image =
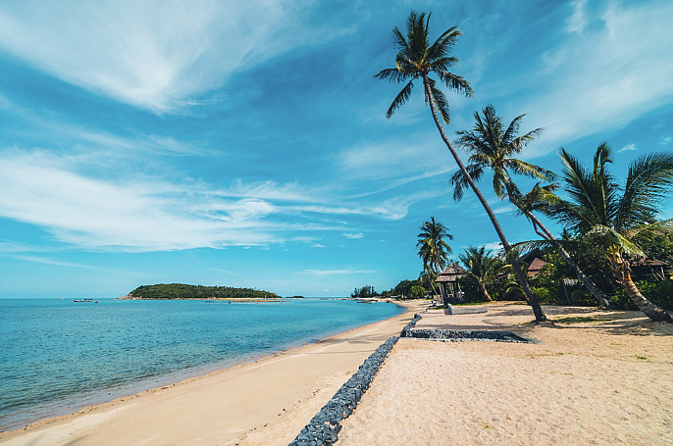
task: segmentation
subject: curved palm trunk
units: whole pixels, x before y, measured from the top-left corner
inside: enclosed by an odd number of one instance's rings
[[[653,321],[661,321],[673,323],[673,319],[666,311],[655,305],[645,298],[640,292],[633,281],[630,274],[630,267],[627,260],[623,258],[617,250],[613,249],[608,251],[609,262],[614,276],[620,285],[642,312]]]
[[[442,139],[449,150],[461,171],[487,213],[506,252],[510,251],[511,247],[504,234],[495,215],[471,177],[446,136],[437,115],[434,105],[434,99],[429,87],[427,75],[423,73],[423,82],[427,101],[429,104],[434,120]],[[512,256],[511,263],[517,278],[523,289],[529,304],[532,308],[537,322],[545,322],[547,318],[534,295],[525,275],[522,270],[517,259]]]
[[[590,278],[586,276],[569,254],[557,241],[555,237],[531,211],[526,210],[519,208],[530,220],[536,233],[544,239],[552,242],[568,265],[572,268],[576,275],[582,282],[585,287],[589,290],[601,306],[609,310],[615,310],[614,304],[606,298],[604,294],[597,288]],[[512,198],[512,193],[511,186],[507,180],[505,184],[510,202],[517,207]]]
[[[487,290],[486,284],[485,283],[481,283],[480,285],[482,292],[486,298],[488,302],[492,302],[493,300]]]

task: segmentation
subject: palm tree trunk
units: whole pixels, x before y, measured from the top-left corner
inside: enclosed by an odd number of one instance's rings
[[[484,283],[480,284],[480,285],[482,292],[486,298],[488,302],[492,302],[493,300],[487,290],[487,288],[485,284]]]
[[[661,321],[673,323],[671,316],[664,310],[652,303],[643,296],[633,281],[630,274],[630,268],[628,264],[628,260],[624,259],[617,253],[610,253],[611,257],[610,264],[614,276],[622,288],[638,307],[641,311],[653,321]]]
[[[506,253],[510,253],[511,247],[506,238],[494,213],[472,179],[444,132],[443,128],[438,118],[434,105],[434,98],[429,87],[427,75],[423,74],[423,81],[427,103],[429,104],[434,120],[442,139],[452,155],[462,173],[484,208],[493,225]],[[512,266],[517,278],[523,289],[529,304],[532,308],[537,322],[545,322],[547,319],[534,294],[519,264],[518,260],[512,255],[511,262]]]
[[[614,304],[606,298],[604,294],[597,288],[590,278],[586,276],[569,254],[560,244],[555,237],[532,212],[521,208],[517,206],[512,198],[512,190],[510,182],[505,180],[505,184],[510,202],[524,213],[532,223],[536,233],[544,239],[552,242],[568,265],[572,268],[576,275],[582,282],[585,287],[589,290],[601,306],[609,310],[615,310]]]

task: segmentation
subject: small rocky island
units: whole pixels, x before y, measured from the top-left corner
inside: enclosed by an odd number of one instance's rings
[[[167,300],[179,299],[212,300],[249,301],[274,301],[280,299],[280,295],[267,291],[248,288],[241,288],[222,286],[214,286],[192,285],[176,283],[170,284],[165,284],[143,285],[138,287],[125,296],[117,299],[124,300],[158,299]]]

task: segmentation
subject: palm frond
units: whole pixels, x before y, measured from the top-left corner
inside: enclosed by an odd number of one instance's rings
[[[613,246],[617,246],[625,253],[633,257],[644,257],[645,255],[641,249],[617,231],[610,227],[603,225],[596,225],[582,237],[583,241],[588,242],[593,246],[600,248],[598,249],[606,250]]]
[[[393,82],[401,82],[405,81],[411,77],[412,77],[412,74],[402,71],[397,68],[391,68],[387,69],[384,69],[373,77],[382,80],[389,80]]]
[[[457,41],[458,37],[463,33],[457,30],[457,26],[454,26],[445,31],[435,42],[429,49],[427,53],[429,61],[431,61],[443,58],[448,54]]]
[[[457,93],[463,94],[467,97],[474,97],[474,92],[469,82],[462,77],[446,71],[442,70],[436,70],[437,75],[444,83],[447,87]]]
[[[389,118],[393,115],[395,111],[407,102],[412,92],[414,79],[412,79],[400,92],[396,97],[390,106],[386,113],[386,117]]]
[[[442,118],[445,123],[450,123],[449,104],[447,99],[443,92],[436,87],[436,82],[432,79],[428,79],[429,91],[431,95],[437,109]]]
[[[460,201],[464,195],[464,191],[469,187],[469,182],[461,170],[457,170],[450,178],[450,183],[454,190],[453,195],[454,201]],[[475,183],[478,182],[483,174],[483,168],[478,165],[467,165],[466,170]]]
[[[516,174],[539,179],[546,181],[553,181],[556,175],[552,172],[544,168],[518,159],[508,159],[503,162],[507,167],[512,169]]]
[[[667,153],[653,153],[639,158],[630,165],[624,190],[615,219],[615,228],[620,231],[624,231],[640,224],[654,222],[661,209],[662,202],[670,195],[673,182],[673,154]]]

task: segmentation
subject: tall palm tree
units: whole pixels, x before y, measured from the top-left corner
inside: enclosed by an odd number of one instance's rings
[[[640,157],[630,164],[625,184],[621,187],[616,179],[606,169],[611,162],[612,151],[605,143],[598,147],[593,160],[593,169],[587,169],[565,150],[561,148],[561,159],[565,166],[563,184],[569,199],[565,201],[552,192],[544,191],[539,194],[548,206],[543,207],[550,216],[560,222],[572,233],[580,235],[582,240],[604,255],[609,264],[615,279],[644,314],[654,321],[673,321],[667,312],[648,301],[640,292],[631,278],[630,259],[645,257],[642,251],[632,239],[641,228],[667,224],[671,221],[656,222],[656,217],[659,212],[661,203],[671,191],[673,184],[673,153],[655,153]]]
[[[447,71],[460,60],[449,55],[458,38],[462,33],[455,27],[449,28],[430,46],[429,41],[429,24],[430,14],[422,13],[418,14],[412,11],[407,21],[407,31],[406,38],[396,26],[393,30],[394,43],[397,50],[395,68],[383,69],[374,78],[396,82],[407,82],[388,109],[386,116],[390,118],[396,110],[406,103],[410,97],[413,89],[414,81],[420,79],[423,85],[426,104],[430,106],[432,116],[442,139],[468,183],[484,208],[496,231],[505,250],[509,252],[510,246],[494,213],[476,185],[444,132],[438,113],[446,124],[450,122],[448,99],[437,86],[437,82],[429,74],[435,74],[449,89],[469,97],[474,94],[470,84],[462,77]],[[518,279],[525,291],[527,299],[533,309],[537,322],[545,321],[546,317],[538,303],[521,269],[518,264],[513,266]]]
[[[478,287],[488,302],[494,301],[488,292],[487,286],[492,284],[497,281],[500,275],[505,272],[508,265],[504,265],[501,259],[496,257],[492,257],[486,252],[485,247],[471,247],[465,250],[465,254],[458,256],[467,269],[463,277]]]
[[[434,268],[435,277],[440,274],[448,258],[452,251],[450,247],[444,239],[453,240],[453,236],[448,232],[448,228],[441,223],[436,221],[433,215],[430,221],[424,222],[420,228],[420,232],[418,235],[418,241],[416,246],[419,251],[419,257],[421,257],[425,271],[430,271]],[[439,284],[440,293],[444,300],[445,295],[445,291],[441,283]]]
[[[532,224],[536,233],[546,240],[550,240],[559,251],[564,260],[569,264],[577,276],[603,307],[612,308],[611,304],[573,260],[568,252],[559,244],[555,242],[556,238],[533,213],[531,207],[526,205],[526,200],[512,179],[510,172],[539,180],[550,181],[555,175],[548,170],[515,157],[544,130],[540,127],[530,131],[523,135],[518,135],[520,124],[525,114],[519,115],[505,128],[493,105],[489,105],[482,110],[483,118],[478,111],[474,113],[476,123],[472,130],[461,130],[456,132],[459,137],[457,144],[471,153],[467,170],[475,181],[479,181],[487,168],[493,170],[493,189],[500,200],[506,198],[523,213]],[[463,174],[457,171],[451,179],[454,189],[454,199],[459,201],[468,185]]]

